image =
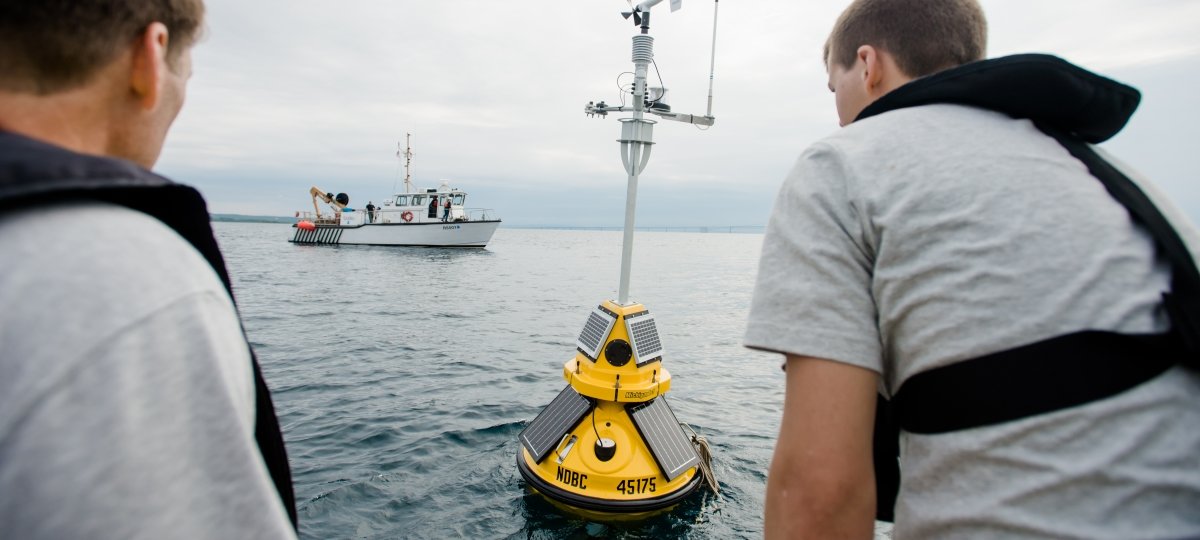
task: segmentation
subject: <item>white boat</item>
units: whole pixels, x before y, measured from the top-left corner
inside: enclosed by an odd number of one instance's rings
[[[396,194],[377,205],[372,201],[360,208],[349,208],[349,197],[342,193],[335,195],[314,187],[309,190],[313,200],[313,212],[297,212],[290,242],[301,244],[330,244],[443,247],[485,247],[502,221],[492,209],[466,208],[467,193],[444,182],[437,188],[413,190],[406,162],[412,158],[410,148],[402,153],[406,160],[405,192]],[[322,213],[318,202],[323,202],[330,207],[327,212]]]

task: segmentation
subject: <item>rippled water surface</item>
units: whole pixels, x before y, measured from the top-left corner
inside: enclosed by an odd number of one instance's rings
[[[273,392],[293,467],[303,538],[736,538],[761,536],[765,479],[782,404],[783,381],[777,356],[750,351],[740,346],[762,237],[758,234],[725,234],[638,232],[635,241],[631,299],[645,304],[655,315],[673,377],[671,404],[677,416],[710,441],[721,495],[697,494],[668,514],[635,524],[604,525],[561,515],[536,495],[528,494],[515,465],[518,432],[562,389],[561,365],[574,355],[574,341],[593,306],[617,295],[621,232],[500,229],[486,250],[293,245],[286,241],[290,226],[273,224],[213,223],[232,275],[245,325]]]

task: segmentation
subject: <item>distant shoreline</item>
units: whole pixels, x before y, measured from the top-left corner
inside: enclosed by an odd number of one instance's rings
[[[290,224],[295,222],[296,218],[290,217],[268,216],[242,215],[238,214],[210,214],[211,221],[216,222],[243,222],[266,223],[285,223]]]
[[[745,233],[756,234],[765,232],[765,226],[747,225],[711,225],[709,226],[636,226],[635,230],[641,232],[688,232],[711,233]],[[580,231],[623,231],[623,226],[580,226],[558,225],[513,225],[506,228],[517,229],[559,230]]]
[[[638,226],[635,230],[646,232],[688,232],[711,233],[763,233],[766,226],[754,225],[710,225],[708,226]],[[293,224],[297,219],[293,217],[265,216],[230,214],[210,214],[212,222],[274,223],[279,224]],[[517,229],[561,230],[584,231],[622,231],[622,226],[581,226],[559,225],[504,225],[504,228]]]

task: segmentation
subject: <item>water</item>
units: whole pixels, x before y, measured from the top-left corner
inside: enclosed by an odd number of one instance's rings
[[[273,393],[293,467],[302,538],[729,538],[760,537],[766,474],[781,411],[783,383],[779,357],[740,347],[762,235],[638,232],[630,296],[654,312],[666,350],[665,364],[674,376],[670,401],[677,416],[709,440],[722,495],[696,495],[670,513],[636,524],[604,525],[561,515],[538,496],[527,493],[515,465],[518,432],[562,389],[561,365],[574,355],[574,341],[593,306],[616,296],[621,242],[620,232],[499,229],[487,250],[294,245],[285,241],[290,228],[279,224],[213,223],[233,279],[246,328]]]

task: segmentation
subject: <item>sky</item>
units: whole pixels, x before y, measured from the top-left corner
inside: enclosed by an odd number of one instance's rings
[[[589,119],[582,110],[588,101],[620,102],[619,84],[632,82],[631,39],[638,29],[620,16],[625,0],[506,2],[495,0],[254,0],[209,0],[205,36],[193,51],[193,68],[186,103],[168,138],[156,171],[200,189],[214,213],[286,216],[312,207],[309,187],[350,194],[352,208],[379,202],[404,185],[396,146],[412,133],[412,174],[416,187],[434,187],[446,181],[468,193],[467,207],[494,209],[509,226],[613,227],[623,224],[627,178],[619,156],[619,114]],[[682,123],[659,121],[648,166],[639,179],[637,226],[764,226],[781,181],[805,147],[839,128],[821,57],[822,43],[847,0],[726,0],[718,5],[712,127],[705,130]],[[1200,188],[1193,161],[1200,149],[1200,108],[1195,101],[1200,77],[1200,0],[981,0],[989,22],[988,57],[1028,52],[1051,53],[1142,90],[1143,103],[1124,131],[1102,146],[1153,180],[1195,222],[1200,222]],[[683,0],[683,9],[672,13],[666,1],[653,9],[651,27],[658,70],[675,112],[702,114],[706,111],[715,3],[707,0]]]

